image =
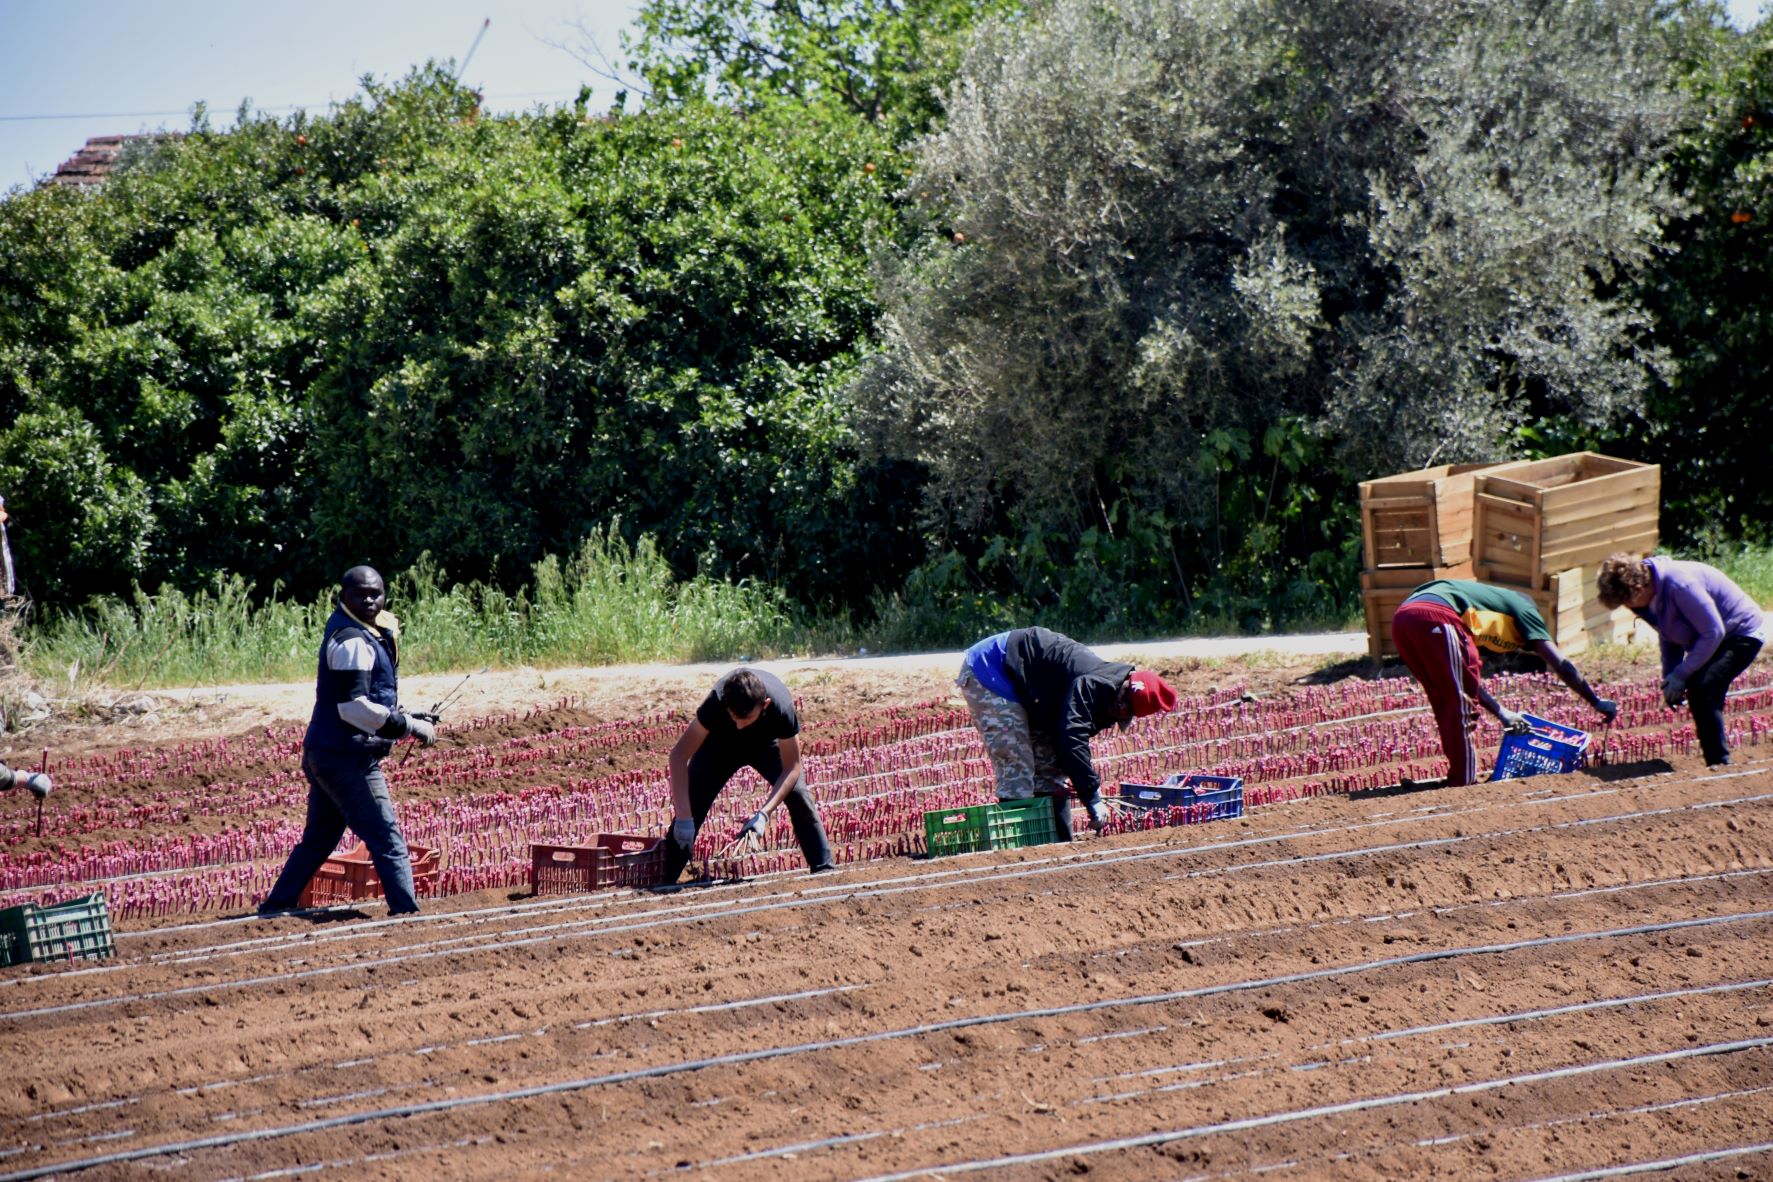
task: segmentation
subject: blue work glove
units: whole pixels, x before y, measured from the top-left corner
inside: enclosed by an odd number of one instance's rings
[[[1533,725],[1522,715],[1504,707],[1499,710],[1498,717],[1505,734],[1514,735],[1525,735],[1531,733]]]
[[[734,839],[741,840],[750,837],[762,838],[767,827],[768,820],[766,812],[758,811],[741,828]]]
[[[47,773],[18,770],[13,772],[13,783],[8,787],[22,787],[27,789],[39,799],[46,797],[52,789],[52,779]]]
[[[697,832],[697,827],[693,818],[685,817],[675,817],[672,823],[670,833],[673,843],[681,848],[687,849],[693,846]]]
[[[1598,699],[1596,703],[1596,709],[1602,715],[1605,722],[1610,724],[1614,721],[1619,711],[1619,706],[1617,702],[1609,699]]]
[[[1676,708],[1682,704],[1686,695],[1686,686],[1685,679],[1671,673],[1664,679],[1662,690],[1664,701],[1669,708]]]
[[[408,735],[416,740],[423,746],[432,746],[436,741],[436,733],[434,723],[418,715],[408,714],[406,718]]]

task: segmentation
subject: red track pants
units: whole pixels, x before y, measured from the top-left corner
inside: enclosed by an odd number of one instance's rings
[[[1452,608],[1434,601],[1420,600],[1403,603],[1392,619],[1392,635],[1402,659],[1428,695],[1439,730],[1443,751],[1449,760],[1448,787],[1471,784],[1476,772],[1476,751],[1471,736],[1476,717],[1470,702],[1481,679],[1481,660],[1474,640],[1460,616]]]

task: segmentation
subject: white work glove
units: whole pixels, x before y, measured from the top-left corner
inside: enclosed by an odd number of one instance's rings
[[[436,735],[435,726],[432,722],[414,715],[407,715],[406,719],[409,736],[415,739],[423,746],[432,746],[436,741]]]
[[[1498,716],[1505,734],[1514,735],[1525,735],[1532,732],[1532,724],[1522,715],[1504,707],[1500,709]]]
[[[25,788],[32,792],[39,799],[46,797],[52,789],[52,779],[47,773],[16,770],[13,774],[13,782],[11,787]]]
[[[692,817],[677,817],[672,821],[670,833],[672,842],[680,848],[688,849],[693,846],[697,832],[697,826]]]
[[[749,837],[762,838],[768,823],[768,818],[765,812],[759,811],[750,818],[742,827],[735,838],[741,840]]]
[[[1085,805],[1089,820],[1091,831],[1100,833],[1106,825],[1110,815],[1108,807],[1105,802],[1098,797]]]

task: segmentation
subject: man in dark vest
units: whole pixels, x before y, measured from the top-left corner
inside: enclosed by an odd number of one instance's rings
[[[397,674],[398,620],[385,610],[385,584],[377,570],[359,565],[344,574],[336,608],[326,624],[318,662],[316,703],[303,743],[302,770],[310,785],[304,833],[258,912],[265,914],[293,909],[312,876],[334,850],[348,825],[364,843],[377,870],[390,916],[418,911],[409,856],[380,765],[397,740],[411,736],[425,746],[436,741],[432,722],[403,712],[398,705]]]
[[[761,836],[776,805],[785,803],[796,837],[811,872],[833,869],[831,850],[803,770],[798,739],[800,725],[790,691],[776,676],[760,670],[740,668],[720,678],[670,752],[668,763],[675,817],[664,843],[663,882],[674,884],[689,860],[697,833],[721,791],[742,766],[754,768],[773,789],[762,806],[739,832]]]

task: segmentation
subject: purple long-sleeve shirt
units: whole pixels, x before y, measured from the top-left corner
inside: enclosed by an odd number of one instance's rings
[[[1753,636],[1765,640],[1763,615],[1757,604],[1726,575],[1708,564],[1653,556],[1645,561],[1653,575],[1653,595],[1649,606],[1638,614],[1658,630],[1664,678],[1673,673],[1685,682],[1707,662],[1727,636]]]

